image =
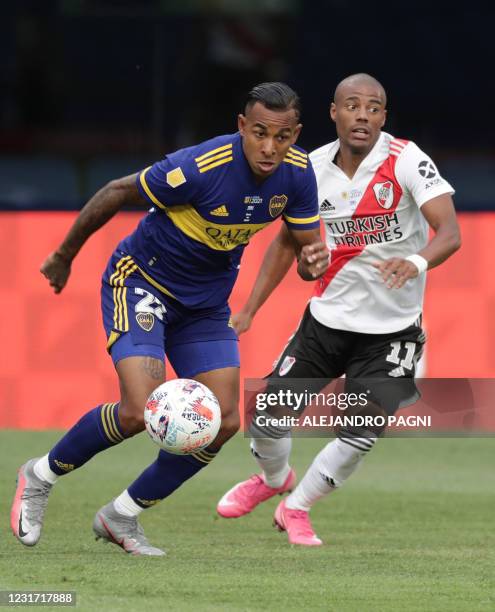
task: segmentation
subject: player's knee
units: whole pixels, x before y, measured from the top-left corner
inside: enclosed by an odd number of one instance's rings
[[[237,411],[235,411],[222,418],[222,423],[220,431],[226,439],[228,439],[237,433],[240,427],[240,419]]]
[[[222,422],[220,430],[216,440],[222,444],[232,437],[236,434],[240,427],[240,420],[239,415],[237,409],[233,409],[222,415]]]
[[[122,400],[119,409],[119,420],[121,428],[126,436],[129,437],[141,432],[145,429],[144,420],[144,403],[142,404],[138,402],[124,402]]]

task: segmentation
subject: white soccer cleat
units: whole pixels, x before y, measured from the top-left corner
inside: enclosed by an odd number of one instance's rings
[[[17,484],[16,492],[11,510],[11,528],[16,538],[23,544],[27,546],[34,546],[40,540],[43,521],[49,494],[52,488],[51,484],[38,478],[34,472],[34,466],[39,458],[33,458],[25,463],[18,471]]]
[[[156,556],[163,556],[167,554],[163,551],[155,547],[151,546],[144,534],[144,530],[138,522],[136,517],[131,517],[120,514],[115,509],[112,501],[100,509],[96,514],[93,523],[93,529],[97,540],[101,538],[105,541],[113,543],[121,547],[125,552],[133,555]]]

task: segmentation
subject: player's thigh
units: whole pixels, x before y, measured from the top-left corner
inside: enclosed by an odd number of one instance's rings
[[[296,332],[292,335],[282,352],[275,362],[273,371],[266,377],[269,381],[270,386],[284,387],[284,380],[290,386],[290,381],[294,379],[304,379],[308,391],[316,392],[322,389],[329,381],[342,375],[344,371],[347,350],[346,345],[346,340],[338,330],[333,330],[319,323],[311,314],[308,306],[305,311]]]
[[[265,379],[267,385],[259,390],[245,407],[245,422],[249,424],[249,431],[253,437],[282,437],[288,435],[292,418],[301,416],[307,406],[304,397],[309,402],[314,395],[320,393],[332,380],[341,376],[344,370],[349,340],[346,334],[323,325],[314,318],[307,307],[298,327],[274,365],[274,370]],[[266,398],[266,406],[260,408],[261,398]]]
[[[164,296],[138,275],[133,274],[122,281],[123,286],[114,286],[104,281],[102,285],[102,305],[103,321],[107,337],[107,349],[113,361],[118,375],[121,394],[119,414],[124,428],[128,425],[131,430],[142,426],[144,406],[149,395],[165,379],[165,351],[164,347],[165,339],[166,311]]]
[[[167,355],[178,376],[182,378],[191,378],[203,383],[213,391],[220,403],[223,419],[233,412],[237,412],[239,400],[239,371],[240,359],[237,339],[223,340],[213,339],[183,344],[175,345],[167,350]]]
[[[240,360],[237,334],[230,325],[230,309],[225,305],[212,311],[184,313],[179,324],[175,325],[168,336],[167,357],[179,377],[196,379],[209,387],[218,398],[222,413],[222,432],[227,430],[235,433],[239,424],[238,408],[239,400],[239,374]]]
[[[385,413],[392,414],[399,408],[407,406],[413,403],[420,397],[414,380],[417,364],[423,352],[425,337],[423,330],[417,326],[413,325],[396,333],[378,335],[362,334],[346,370],[346,392],[365,392],[373,404],[380,406]]]

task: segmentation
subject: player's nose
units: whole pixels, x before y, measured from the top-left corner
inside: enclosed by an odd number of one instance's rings
[[[263,140],[262,147],[262,152],[265,156],[269,157],[274,155],[275,153],[275,142],[273,138],[266,138]]]
[[[368,116],[366,108],[363,106],[358,108],[357,119],[361,121],[368,121]]]

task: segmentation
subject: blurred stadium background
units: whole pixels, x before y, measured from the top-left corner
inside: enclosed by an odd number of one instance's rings
[[[150,0],[132,1],[47,0],[43,3],[22,1],[3,7],[0,23],[0,85],[0,255],[3,266],[0,294],[0,428],[64,428],[97,402],[117,400],[118,390],[110,359],[106,356],[98,306],[100,274],[118,239],[133,228],[143,212],[131,211],[120,214],[88,242],[75,262],[68,288],[55,297],[37,270],[44,257],[56,247],[85,200],[108,180],[137,171],[175,149],[221,133],[233,132],[245,92],[253,85],[264,80],[285,80],[302,96],[304,129],[299,142],[307,151],[336,137],[327,108],[337,81],[354,72],[369,72],[382,81],[389,95],[387,132],[418,142],[457,190],[455,198],[463,231],[463,248],[449,262],[429,275],[425,320],[429,341],[423,373],[438,377],[495,377],[495,355],[492,348],[495,331],[495,276],[492,270],[492,243],[495,232],[495,131],[491,109],[495,85],[485,66],[493,65],[493,7],[481,14],[476,4],[446,12],[439,3],[376,3],[311,0],[215,0]],[[299,319],[311,289],[292,273],[259,315],[250,333],[241,339],[243,376],[264,376]],[[231,305],[238,308],[247,295],[275,226],[257,236],[246,255]]]

